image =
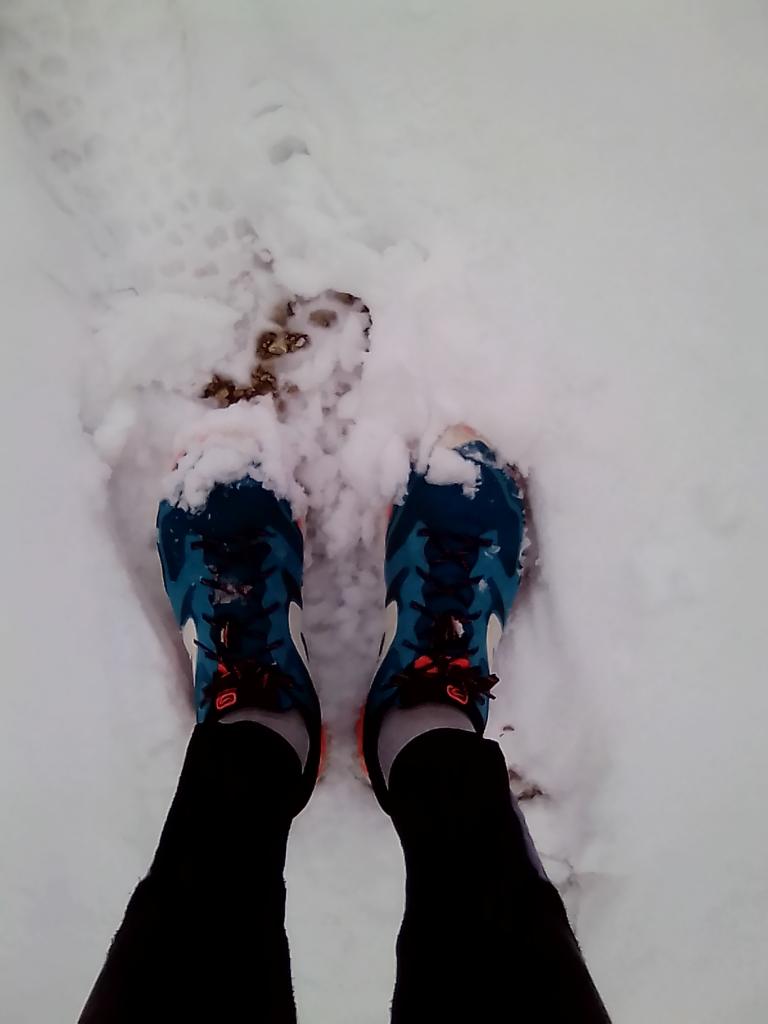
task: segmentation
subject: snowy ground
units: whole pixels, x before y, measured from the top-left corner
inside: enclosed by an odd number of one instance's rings
[[[3,314],[4,703],[0,726],[1,1016],[4,1024],[59,1024],[75,1019],[131,890],[150,859],[191,726],[184,664],[166,611],[152,546],[152,518],[177,429],[200,412],[195,397],[214,369],[238,376],[276,301],[336,288],[362,297],[373,315],[368,355],[360,321],[339,321],[285,371],[302,389],[281,412],[254,410],[253,425],[276,432],[298,470],[314,526],[307,598],[318,680],[335,739],[329,775],[295,829],[288,866],[290,928],[301,1020],[326,1024],[377,1024],[386,1021],[403,874],[393,832],[353,773],[351,727],[373,659],[380,596],[376,521],[421,440],[451,421],[471,421],[530,473],[543,570],[516,614],[502,664],[505,693],[495,706],[492,734],[501,736],[511,765],[547,793],[527,806],[535,837],[567,899],[591,968],[618,1023],[755,1024],[768,1014],[764,643],[766,472],[768,141],[768,19],[759,0],[568,2],[385,0],[166,0],[2,0],[0,296]]]

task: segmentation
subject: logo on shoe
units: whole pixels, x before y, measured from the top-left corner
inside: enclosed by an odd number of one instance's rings
[[[503,625],[497,614],[491,614],[487,625],[486,642],[488,668],[490,673],[493,673],[496,652],[503,633]]]
[[[303,632],[303,609],[297,602],[291,602],[289,606],[288,615],[288,622],[289,632],[295,648],[307,671],[310,672],[309,658],[307,645]]]
[[[192,664],[193,684],[196,676],[197,660],[197,650],[196,646],[197,634],[197,629],[194,621],[190,616],[185,623],[182,630],[182,640],[185,648],[190,658]]]
[[[396,601],[392,601],[385,607],[385,629],[382,639],[378,659],[374,671],[378,671],[394,641],[397,632],[398,622],[398,607]]]
[[[218,694],[215,701],[215,706],[217,711],[221,711],[236,704],[238,699],[236,690],[232,689],[227,689]]]
[[[462,705],[467,705],[469,701],[469,696],[465,691],[453,685],[448,685],[446,688],[446,692],[449,698]]]

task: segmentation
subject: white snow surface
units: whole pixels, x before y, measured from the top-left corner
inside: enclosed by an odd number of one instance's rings
[[[529,474],[541,561],[500,652],[501,686],[490,726],[515,770],[547,793],[525,808],[546,865],[563,891],[595,980],[620,1024],[758,1024],[768,1016],[768,848],[765,654],[768,204],[768,17],[760,0],[583,0],[478,0],[217,0],[2,0],[0,296],[3,314],[3,641],[6,663],[0,733],[0,1017],[5,1024],[58,1024],[76,1019],[127,900],[152,855],[192,723],[187,666],[162,591],[154,544],[154,511],[179,448],[201,429],[199,390],[214,370],[243,377],[252,343],[276,299],[337,289],[361,296],[371,309],[370,352],[353,317],[293,361],[294,394],[279,417],[268,401],[213,416],[239,439],[198,458],[187,501],[196,502],[210,480],[270,448],[270,479],[308,507],[307,623],[319,687],[333,737],[329,773],[294,828],[288,860],[289,927],[301,1021],[378,1024],[387,1020],[404,877],[396,837],[354,770],[353,724],[375,657],[381,615],[381,512],[401,491],[411,457],[421,459],[448,423],[470,422]],[[477,864],[465,884],[493,885]]]

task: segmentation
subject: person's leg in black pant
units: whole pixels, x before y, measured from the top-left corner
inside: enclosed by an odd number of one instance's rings
[[[285,892],[283,873],[289,827],[300,803],[301,763],[289,742],[265,726],[251,722],[201,724],[194,729],[178,786],[151,869],[135,891],[80,1020],[80,1024],[150,1024],[154,1021],[209,1024],[293,1024],[296,1019],[284,922]]]
[[[470,427],[459,424],[443,432],[428,457],[428,471],[414,465],[404,493],[390,514],[385,547],[386,612],[379,659],[361,721],[361,752],[376,798],[393,820],[404,849],[407,876],[405,917],[398,945],[398,970],[392,1017],[394,1024],[470,1024],[539,1021],[554,1024],[605,1024],[608,1017],[586,969],[557,892],[544,875],[509,788],[508,774],[500,746],[483,738],[500,679],[495,673],[497,647],[510,615],[531,553],[526,536],[526,505],[522,476]]]
[[[393,1024],[517,1022],[539,1021],[554,1024],[605,1024],[609,1019],[582,958],[559,895],[543,873],[509,789],[507,770],[500,746],[473,733],[452,729],[435,729],[413,739],[396,755],[389,779],[390,811],[403,846],[407,871],[405,916],[398,943],[398,972],[392,1012]]]
[[[81,1024],[143,1024],[155,1021],[209,1024],[292,1024],[295,1020],[288,948],[284,927],[285,893],[283,872],[288,834],[293,817],[306,805],[318,777],[322,745],[320,705],[311,678],[301,624],[304,536],[289,504],[256,478],[256,465],[239,480],[214,485],[201,504],[185,497],[185,472],[206,454],[196,449],[179,459],[170,488],[174,498],[160,502],[157,521],[159,554],[166,592],[192,661],[192,686],[197,720],[177,789],[152,867],[135,892],[81,1018]],[[206,436],[215,445],[221,443],[210,430]]]

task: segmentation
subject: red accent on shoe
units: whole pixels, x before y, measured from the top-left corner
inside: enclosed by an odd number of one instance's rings
[[[216,698],[215,707],[217,711],[221,711],[236,704],[238,699],[236,690],[232,689],[221,691]]]
[[[468,694],[467,693],[452,685],[448,685],[446,688],[446,692],[449,698],[463,705],[467,704],[469,700]]]
[[[454,666],[465,669],[470,669],[470,662],[468,658],[464,657],[458,657],[460,658],[455,658],[450,661],[450,666]]]
[[[427,668],[433,664],[432,658],[426,655],[422,655],[417,658],[414,662],[414,668],[419,670]]]

